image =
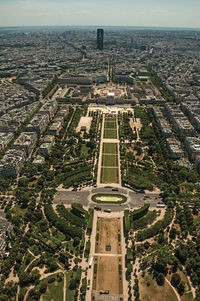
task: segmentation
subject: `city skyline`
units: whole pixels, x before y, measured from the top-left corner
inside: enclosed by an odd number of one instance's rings
[[[32,0],[0,0],[0,26],[32,26],[71,25],[86,26],[84,25],[101,26],[139,26],[162,27],[175,27],[200,28],[200,16],[198,12],[200,9],[200,3],[196,0],[192,0],[189,2],[186,0],[173,2],[175,1],[169,0],[168,2],[155,0],[143,0],[139,3],[135,1],[126,0],[122,2],[117,0],[111,0],[107,1],[103,0],[101,2],[88,0],[69,1],[59,0],[55,2],[51,0],[34,1]]]

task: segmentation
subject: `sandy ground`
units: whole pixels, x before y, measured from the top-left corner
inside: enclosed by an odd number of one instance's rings
[[[170,300],[173,301],[177,301],[175,300],[181,301],[180,297],[173,286],[171,285],[169,281],[165,278],[166,282],[165,282],[164,286],[159,286],[157,285],[155,280],[149,280],[151,281],[151,285],[148,287],[145,280],[146,276],[145,278],[140,277],[142,276],[140,274],[139,278],[140,296],[141,300],[152,301],[150,300],[162,301],[166,301]]]
[[[82,126],[85,126],[86,127],[86,131],[89,135],[90,126],[91,128],[92,117],[81,117],[80,121],[79,122],[77,129],[76,127],[76,132],[80,132]]]
[[[139,128],[137,129],[141,130],[142,126],[140,119],[141,118],[130,118],[130,125],[133,130],[134,130],[134,127]]]
[[[123,234],[123,212],[115,212],[109,213],[109,219],[107,213],[94,211],[94,215],[92,233],[90,238],[91,244],[89,262],[92,257],[96,258],[96,262],[99,266],[96,273],[100,272],[100,276],[94,274],[94,264],[88,270],[88,275],[87,279],[90,280],[91,284],[90,288],[91,289],[87,290],[86,299],[87,301],[96,300],[107,300],[106,298],[110,297],[109,301],[110,300],[120,300],[122,297],[124,301],[128,299],[127,292],[128,294],[128,284],[125,278],[125,253],[126,251],[125,246],[125,242]],[[97,223],[97,219],[98,217],[104,220],[113,220],[117,225],[117,230],[115,229],[109,231],[111,232],[114,230],[115,234],[120,226],[121,234],[121,253],[119,254],[113,253],[117,251],[111,248],[111,252],[101,253],[96,253],[95,248],[96,241]],[[110,279],[115,282],[114,287],[111,282],[108,289],[110,291],[109,295],[99,295],[98,290],[106,290],[108,286],[107,287],[107,282],[109,283]],[[119,279],[119,273],[118,268],[119,260],[121,260],[122,270],[122,280]],[[91,295],[95,296],[95,300],[93,297],[91,300]],[[111,261],[112,269],[109,266]],[[106,280],[108,277],[104,275],[109,275],[108,280]],[[92,278],[94,275],[97,279]],[[105,276],[107,278],[104,280]],[[115,294],[111,296],[112,293]],[[118,244],[118,237],[117,242]]]
[[[3,210],[0,210],[0,217],[1,219],[5,219],[6,221],[6,217],[5,214]]]
[[[109,290],[109,294],[122,294],[123,292],[122,282],[119,278],[118,267],[119,264],[121,264],[121,257],[112,256],[114,257],[106,256],[99,256],[97,259],[97,273],[96,290],[100,291],[101,290],[106,291],[104,290]]]
[[[93,232],[91,238],[91,249],[90,258],[94,255],[94,263],[92,269],[89,269],[88,279],[92,279],[92,288],[94,289],[89,293],[95,295],[95,300],[103,300],[108,297],[113,298],[108,300],[122,300],[121,297],[124,300],[127,300],[127,293],[128,291],[127,286],[127,282],[125,279],[125,244],[123,232],[123,213],[113,213],[109,214],[109,218],[104,212],[95,212],[94,217],[94,225]],[[99,236],[99,243],[100,247],[95,251],[95,239],[97,231],[101,231],[101,233]],[[109,295],[103,297],[97,293],[101,290],[109,290]],[[111,244],[111,250],[106,252],[105,246]],[[122,271],[121,276],[119,273],[119,263],[122,267]],[[86,300],[91,300],[91,295],[90,296],[88,291]],[[94,274],[94,267],[96,263],[97,273],[98,274]],[[118,234],[120,234],[120,247],[118,240]],[[99,222],[97,227],[97,218]]]
[[[5,281],[6,284],[11,281],[15,282],[16,283],[20,282],[19,281],[19,277],[18,279],[17,273],[14,277],[14,267],[12,267],[10,272],[9,276]]]
[[[108,254],[120,254],[121,252],[121,227],[120,218],[98,218],[98,226],[97,233],[99,233],[99,238],[98,245],[96,248],[97,253]],[[106,246],[110,246],[111,250],[110,251],[106,251]],[[120,242],[118,242],[118,233],[120,236]]]
[[[142,125],[140,121],[140,118],[130,118],[130,124],[129,122],[131,129],[132,127],[133,132],[135,132],[134,127],[136,128],[137,140],[138,142],[140,139],[140,138],[139,134],[142,127]]]

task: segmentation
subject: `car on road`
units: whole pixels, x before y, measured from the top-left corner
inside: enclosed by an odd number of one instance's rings
[[[111,213],[111,209],[104,209],[104,212]]]
[[[90,287],[90,279],[88,281],[87,288],[89,291]]]
[[[117,188],[112,188],[112,191],[119,191],[119,189]]]
[[[94,209],[100,211],[102,210],[102,208],[97,206],[95,206]]]

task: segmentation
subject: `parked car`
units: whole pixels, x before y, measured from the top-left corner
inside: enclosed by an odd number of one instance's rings
[[[104,212],[111,213],[111,209],[104,209]]]
[[[112,191],[119,191],[119,189],[117,188],[112,188]]]
[[[102,210],[102,208],[97,206],[95,206],[94,209],[100,211]]]

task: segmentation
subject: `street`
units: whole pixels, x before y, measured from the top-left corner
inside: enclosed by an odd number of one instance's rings
[[[148,194],[135,192],[128,188],[119,188],[118,192],[112,190],[111,186],[107,186],[99,188],[89,187],[82,190],[76,191],[71,191],[62,189],[55,194],[54,200],[54,204],[59,204],[63,203],[65,205],[69,205],[75,202],[79,203],[87,208],[94,208],[98,203],[93,202],[91,198],[93,194],[100,193],[121,194],[127,197],[127,202],[123,204],[114,204],[108,203],[110,204],[102,203],[97,205],[103,209],[110,208],[114,212],[124,211],[125,209],[129,209],[129,210],[137,208],[142,206],[146,203],[149,203],[151,207],[156,207],[157,202],[162,199],[159,198],[159,193],[152,193]]]

